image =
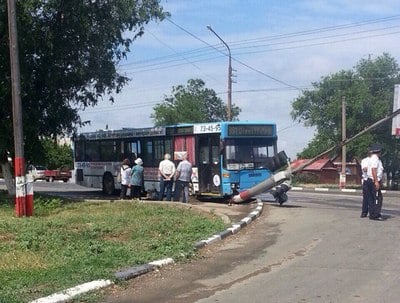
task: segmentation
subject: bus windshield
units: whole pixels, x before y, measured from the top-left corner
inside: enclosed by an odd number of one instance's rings
[[[224,163],[225,168],[229,170],[253,169],[268,168],[273,164],[273,158],[276,152],[275,140],[267,139],[242,138],[238,139],[229,139],[225,140]]]

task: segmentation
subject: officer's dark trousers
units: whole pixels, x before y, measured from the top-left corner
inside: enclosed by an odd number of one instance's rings
[[[362,189],[363,196],[362,205],[362,215],[367,215],[368,213],[368,200],[369,194],[368,185],[366,180],[363,180]]]
[[[373,219],[379,217],[382,205],[382,195],[379,189],[378,191],[377,191],[373,182],[372,179],[367,179],[369,180],[365,181],[367,188],[368,205],[369,211],[369,217]]]

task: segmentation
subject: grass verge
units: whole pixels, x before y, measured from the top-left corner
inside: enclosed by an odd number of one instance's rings
[[[0,303],[12,303],[27,302],[82,283],[98,279],[112,279],[115,272],[127,267],[146,263],[171,256],[175,260],[183,260],[195,255],[194,243],[224,229],[226,227],[221,219],[211,214],[200,213],[192,209],[158,204],[150,204],[135,202],[90,202],[68,203],[58,198],[35,195],[35,216],[27,218],[15,218],[13,201],[7,198],[4,193],[0,191]]]

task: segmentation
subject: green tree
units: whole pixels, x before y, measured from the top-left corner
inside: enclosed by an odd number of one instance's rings
[[[71,169],[73,166],[73,154],[72,149],[69,145],[65,144],[59,144],[54,140],[49,139],[40,140],[44,148],[44,164],[50,169],[56,169],[62,166],[66,166]]]
[[[154,112],[151,116],[153,119],[156,126],[169,125],[180,123],[190,123],[211,122],[215,122],[227,120],[227,109],[223,102],[216,94],[214,90],[205,88],[205,82],[200,79],[189,79],[186,86],[180,85],[173,87],[171,96],[165,98],[163,103],[157,105],[153,108]],[[233,120],[237,119],[240,112],[240,108],[232,104],[232,114]]]
[[[95,1],[69,0],[30,0],[28,1],[17,1],[17,19],[19,40],[21,84],[21,99],[23,107],[23,123],[26,159],[32,158],[41,137],[55,138],[58,134],[71,134],[77,125],[83,125],[77,110],[90,106],[94,106],[106,95],[110,96],[110,103],[114,100],[114,95],[120,92],[129,79],[117,71],[116,67],[120,61],[126,57],[134,40],[144,34],[144,25],[153,20],[161,20],[167,15],[160,4],[160,0],[123,0],[115,1],[99,0]],[[0,154],[13,151],[12,120],[12,113],[7,14],[6,1],[0,1]],[[6,164],[2,156],[1,164]]]
[[[314,89],[305,91],[292,104],[293,108],[291,114],[293,119],[303,123],[307,126],[315,126],[317,131],[315,136],[309,144],[298,156],[303,157],[312,157],[337,144],[341,141],[341,102],[344,95],[346,102],[346,132],[348,138],[353,136],[370,125],[392,112],[394,87],[400,80],[399,66],[393,57],[386,53],[375,58],[361,59],[352,70],[342,71],[322,78],[320,82],[312,84]],[[387,122],[374,130],[354,141],[347,146],[347,158],[356,157],[360,159],[366,156],[368,146],[377,141],[383,145],[383,164],[388,172],[399,168],[399,151],[396,144],[396,139],[391,136],[391,122]]]

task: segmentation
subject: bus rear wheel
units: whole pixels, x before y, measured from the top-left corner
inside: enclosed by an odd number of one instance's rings
[[[112,173],[105,173],[103,176],[103,180],[102,187],[103,193],[107,195],[111,195],[114,194],[115,190],[114,177],[110,174]]]

